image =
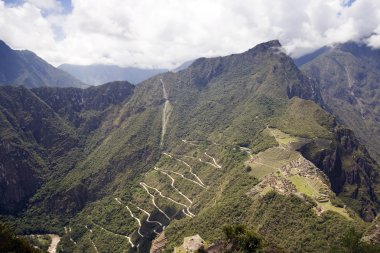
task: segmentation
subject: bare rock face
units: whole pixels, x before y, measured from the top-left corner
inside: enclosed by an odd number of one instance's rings
[[[362,240],[367,241],[374,244],[380,244],[380,216],[377,216],[376,219],[374,219],[371,226],[367,232],[365,234],[362,239]]]
[[[20,211],[29,197],[31,197],[42,183],[41,174],[37,169],[41,169],[43,165],[38,163],[29,151],[5,141],[1,141],[0,146],[0,213],[11,213]],[[10,157],[14,158],[12,160],[8,159]]]
[[[150,251],[150,253],[156,253],[161,252],[161,250],[165,248],[167,241],[167,239],[164,232],[163,232],[158,235],[158,236],[154,241],[153,239],[152,245]]]
[[[330,181],[332,190],[346,201],[352,198],[355,203],[352,207],[356,209],[364,220],[369,221],[373,220],[376,216],[379,205],[378,193],[379,194],[377,183],[379,179],[378,173],[379,169],[378,164],[371,157],[365,147],[361,145],[351,130],[342,128],[336,130],[335,135],[335,143],[328,148],[322,149],[315,151],[318,146],[315,141],[301,148],[301,152],[305,157],[311,161],[327,175]]]

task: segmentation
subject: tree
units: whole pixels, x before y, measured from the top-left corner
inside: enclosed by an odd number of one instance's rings
[[[244,225],[235,225],[231,226],[229,225],[222,228],[226,239],[227,244],[226,248],[231,252],[244,252],[251,253],[260,252],[262,248],[262,241],[260,237],[254,232],[246,229]]]
[[[376,253],[380,252],[380,246],[378,245],[373,245],[369,243],[365,242],[361,240],[362,236],[362,233],[357,232],[353,227],[347,231],[338,241],[338,245],[334,245],[331,249],[330,253]]]

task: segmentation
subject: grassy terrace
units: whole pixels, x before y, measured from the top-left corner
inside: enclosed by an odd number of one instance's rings
[[[276,139],[278,146],[270,148],[255,155],[250,154],[250,158],[244,164],[251,167],[251,175],[261,180],[262,180],[271,175],[279,176],[288,180],[294,185],[298,192],[303,194],[315,200],[320,210],[327,211],[333,211],[338,213],[348,219],[351,219],[346,209],[341,207],[336,207],[331,203],[330,198],[335,198],[334,194],[329,190],[325,190],[330,188],[324,181],[320,179],[321,175],[315,177],[309,177],[301,174],[304,169],[301,167],[299,172],[285,173],[281,169],[286,165],[303,157],[301,154],[292,148],[292,144],[296,144],[304,140],[304,139],[289,135],[277,129],[268,127],[265,131]],[[272,187],[266,186],[260,196],[272,190]]]

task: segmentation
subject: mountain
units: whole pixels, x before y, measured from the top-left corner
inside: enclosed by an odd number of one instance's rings
[[[86,66],[66,64],[61,64],[58,68],[67,72],[74,76],[83,82],[92,85],[98,85],[103,84],[108,82],[125,80],[133,84],[137,84],[153,76],[168,71],[165,69],[145,69],[130,67],[121,67],[114,65],[90,65]]]
[[[157,75],[135,86],[125,82],[118,82],[84,89],[47,87],[28,90],[22,87],[2,87],[0,109],[1,147],[6,153],[1,159],[1,206],[7,207],[12,202],[14,208],[2,208],[2,216],[21,234],[56,234],[62,237],[58,247],[63,252],[149,252],[151,248],[155,250],[184,250],[183,240],[192,236],[207,246],[216,247],[224,238],[223,229],[225,225],[243,224],[264,239],[264,252],[328,252],[332,247],[341,246],[341,238],[353,227],[361,233],[373,226],[366,221],[374,220],[379,210],[379,166],[355,136],[354,132],[339,124],[333,115],[325,111],[319,104],[324,104],[318,84],[300,71],[291,58],[284,54],[279,41],[270,41],[258,45],[243,53],[222,57],[197,59],[187,68],[176,73],[168,72]],[[9,192],[29,193],[6,198]],[[29,182],[23,178],[35,178],[29,192]],[[26,177],[22,173],[26,167],[31,171]]]
[[[194,62],[194,60],[190,60],[188,61],[187,61],[183,63],[179,66],[172,70],[170,71],[174,72],[178,72],[187,68]]]
[[[24,50],[13,50],[1,40],[0,42],[0,85],[10,85],[15,86],[22,85],[29,88],[45,86],[58,87],[85,87],[84,84],[67,73],[54,67],[30,51]]]
[[[380,106],[379,102],[380,96],[380,50],[372,49],[365,45],[352,42],[342,44],[338,44],[324,49],[323,52],[313,59],[304,63],[301,68],[307,75],[319,81],[322,96],[328,110],[332,112],[343,123],[354,130],[363,143],[367,146],[373,157],[380,161],[380,151],[378,144],[380,141]]]
[[[1,143],[0,147],[1,153],[0,166],[2,170],[0,193],[2,197],[0,201],[0,213],[17,213],[24,208],[28,200],[36,191],[46,179],[47,175],[54,173],[54,168],[62,165],[56,162],[64,162],[64,155],[77,155],[78,148],[82,147],[81,140],[81,135],[88,134],[98,128],[102,118],[107,117],[110,105],[119,104],[132,94],[134,86],[126,82],[116,82],[97,87],[91,87],[87,89],[71,88],[61,89],[49,87],[43,87],[31,90],[24,87],[0,86]],[[75,161],[66,161],[70,164]],[[73,160],[73,156],[67,158]]]

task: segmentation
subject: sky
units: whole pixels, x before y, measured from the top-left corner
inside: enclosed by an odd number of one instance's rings
[[[259,43],[275,39],[279,39],[289,56],[298,57],[324,46],[354,40],[376,48],[380,48],[380,0],[163,0],[105,0],[101,1],[89,0],[0,0],[0,38],[13,48],[31,50],[47,61],[55,66],[64,63],[84,65],[97,64],[113,64],[121,66],[131,66],[149,68],[172,68],[186,61],[201,57],[221,56],[245,51]]]

